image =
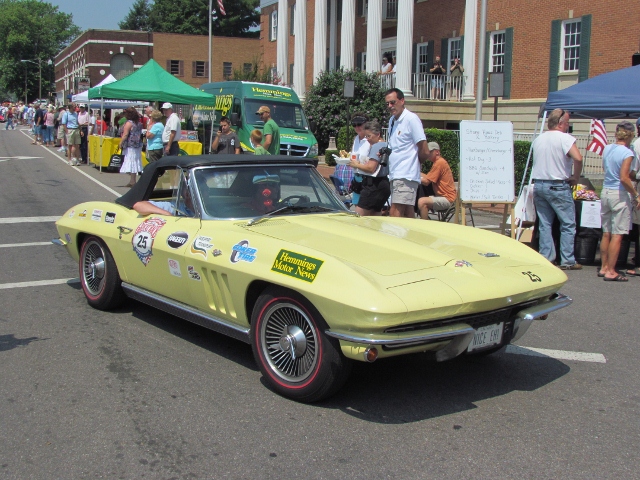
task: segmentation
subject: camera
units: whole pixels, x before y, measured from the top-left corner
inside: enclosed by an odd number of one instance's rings
[[[380,162],[379,162],[381,166],[388,166],[389,157],[392,152],[392,149],[387,146],[388,147],[384,147],[379,150]]]

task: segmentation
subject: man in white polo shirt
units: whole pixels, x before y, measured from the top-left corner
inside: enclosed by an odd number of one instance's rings
[[[167,102],[162,105],[162,111],[167,118],[162,137],[164,151],[164,155],[168,156],[171,155],[177,156],[179,153],[179,145],[178,143],[181,138],[181,127],[180,118],[173,111],[173,105]]]
[[[389,123],[388,138],[388,145],[392,151],[389,160],[389,178],[391,185],[391,201],[390,216],[415,218],[414,206],[421,177],[421,161],[425,161],[429,154],[423,125],[418,116],[404,107],[404,93],[395,87],[385,92],[385,101],[391,116]]]

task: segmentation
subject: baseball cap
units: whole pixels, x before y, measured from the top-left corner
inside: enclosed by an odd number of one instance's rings
[[[429,142],[428,145],[428,150],[431,151],[436,150],[440,150],[440,147],[438,143],[436,142]]]
[[[626,130],[630,132],[632,132],[635,130],[633,125],[631,122],[627,121],[622,121],[616,126],[616,130],[623,129],[621,130]]]
[[[257,114],[266,113],[270,113],[270,111],[269,107],[265,106],[261,106],[256,113]]]
[[[79,104],[78,107],[81,108],[85,108],[86,110],[86,105],[84,104]]]
[[[162,105],[161,109],[172,109],[173,107],[171,103],[167,102],[166,102]]]
[[[362,124],[366,122],[367,120],[364,116],[356,115],[358,116],[354,116],[351,120],[351,123],[354,125],[358,124]]]

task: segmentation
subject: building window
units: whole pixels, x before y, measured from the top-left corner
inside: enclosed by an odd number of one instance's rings
[[[275,11],[271,12],[270,19],[270,30],[269,37],[270,41],[276,41],[277,37],[278,15],[278,10],[273,10]]]
[[[562,44],[561,55],[561,71],[566,72],[577,72],[579,69],[581,34],[581,20],[572,20],[563,22]]]
[[[223,62],[223,78],[228,81],[231,77],[233,73],[232,67],[232,63],[230,62]]]
[[[134,66],[133,59],[129,55],[123,54],[117,54],[112,57],[110,64],[110,70],[112,75],[118,80],[119,80],[134,72]]]
[[[290,35],[294,36],[295,34],[295,14],[296,4],[292,4],[290,10]]]
[[[456,37],[458,38],[453,38],[449,39],[449,49],[448,47],[449,56],[447,65],[451,66],[456,58],[461,58],[461,37]]]
[[[253,64],[251,63],[244,63],[243,66],[243,70],[244,74],[248,74],[251,73],[253,66]]]
[[[362,52],[361,59],[362,66],[361,69],[362,71],[366,71],[366,60],[367,56],[366,52]]]
[[[500,31],[498,32],[492,32],[490,40],[491,44],[490,45],[490,59],[489,72],[504,72],[505,58],[506,36],[505,31]]]
[[[179,75],[180,73],[180,61],[178,60],[170,60],[170,68],[169,72],[173,75]]]
[[[426,43],[421,43],[416,46],[416,73],[428,74],[429,72],[428,44],[428,42],[424,42]]]
[[[207,72],[206,63],[205,61],[196,61],[194,62],[195,66],[195,77],[203,77],[207,76]]]

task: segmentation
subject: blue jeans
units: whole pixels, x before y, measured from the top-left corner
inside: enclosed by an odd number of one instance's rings
[[[10,126],[12,129],[16,129],[15,128],[13,125],[13,119],[11,118],[7,118],[6,121],[5,131],[9,129]]]
[[[570,184],[558,182],[554,183],[550,182],[536,182],[534,189],[534,203],[539,221],[539,253],[552,262],[556,259],[555,245],[552,236],[552,225],[556,215],[560,223],[560,265],[572,265],[576,263],[574,253],[574,245],[576,229],[575,214],[575,207],[572,196]]]

